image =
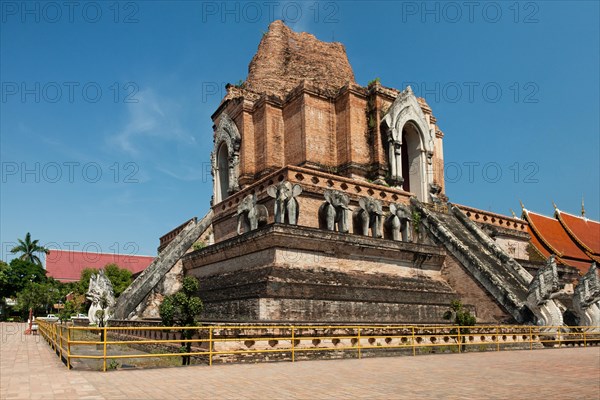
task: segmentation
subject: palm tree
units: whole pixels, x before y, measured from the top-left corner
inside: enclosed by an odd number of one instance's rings
[[[11,253],[17,253],[21,252],[23,254],[18,258],[41,266],[42,264],[40,259],[35,253],[43,253],[47,254],[50,252],[47,248],[38,245],[39,240],[31,241],[31,236],[29,232],[25,235],[25,240],[18,239],[19,245],[14,247],[11,251]]]

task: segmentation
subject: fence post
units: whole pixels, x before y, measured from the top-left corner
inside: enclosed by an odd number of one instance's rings
[[[60,331],[59,338],[59,357],[62,362],[62,352],[63,342],[63,338],[62,321],[61,324],[58,329],[59,333]]]
[[[460,325],[457,329],[457,333],[458,351],[460,354],[462,351],[462,343],[461,330]]]
[[[584,329],[583,334],[584,344],[584,348],[587,347],[586,338],[586,332]]]
[[[362,328],[358,327],[357,338],[358,356],[359,359],[361,359],[361,342],[360,344],[361,338],[361,329]]]
[[[291,334],[292,340],[291,340],[292,358],[292,362],[295,362],[295,328],[293,325],[291,328]]]
[[[67,329],[67,366],[69,370],[71,369],[70,358],[70,351],[71,333],[71,327],[68,326]]]
[[[212,362],[213,344],[213,328],[212,325],[209,329],[209,366],[212,366]]]
[[[558,338],[558,346],[560,349],[562,342],[561,333],[560,326],[557,330],[558,336],[557,334]]]
[[[413,356],[417,355],[416,354],[415,339],[415,328],[416,327],[412,326],[412,342]]]
[[[530,324],[529,329],[529,336],[530,350],[534,349],[533,348],[532,330],[532,326]]]
[[[105,327],[103,327],[103,371],[106,372],[107,368],[106,362],[107,344],[107,328]]]
[[[496,328],[496,337],[497,351],[500,351],[499,340],[499,329],[497,325]]]

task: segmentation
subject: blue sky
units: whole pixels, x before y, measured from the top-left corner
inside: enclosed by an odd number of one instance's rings
[[[155,255],[159,237],[192,216],[202,217],[208,209],[212,188],[209,159],[212,143],[212,115],[225,92],[224,85],[245,79],[248,65],[270,21],[283,18],[294,30],[311,32],[322,40],[343,42],[358,83],[364,85],[378,76],[384,85],[402,89],[408,84],[429,102],[444,134],[447,194],[455,202],[510,215],[510,208],[519,213],[519,199],[531,210],[551,215],[553,200],[564,211],[578,214],[583,195],[588,217],[599,220],[600,123],[599,118],[599,2],[422,2],[404,1],[243,2],[149,1],[113,2],[2,2],[0,34],[1,112],[0,118],[2,175],[0,201],[2,260],[10,259],[7,249],[27,232],[52,248]]]

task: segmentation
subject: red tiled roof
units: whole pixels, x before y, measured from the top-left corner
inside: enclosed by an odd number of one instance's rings
[[[575,267],[585,274],[594,260],[597,261],[599,257],[588,251],[587,244],[584,247],[583,243],[588,243],[593,247],[598,245],[593,236],[599,232],[591,234],[584,229],[587,227],[600,227],[597,222],[587,220],[589,225],[582,225],[586,220],[567,214],[557,212],[557,219],[541,215],[524,209],[523,212],[524,217],[528,222],[528,231],[531,236],[531,243],[543,256],[548,257],[552,254],[556,255],[558,263],[569,265]],[[585,238],[586,242],[575,236],[578,234]],[[567,216],[566,221],[561,221],[558,219]]]
[[[556,215],[561,224],[570,236],[583,248],[593,255],[600,256],[600,223],[589,219],[572,215],[556,209]]]
[[[538,238],[542,242],[555,254],[560,257],[565,257],[584,260],[589,258],[585,253],[571,238],[558,220],[528,211],[525,211],[526,218],[528,219],[529,225],[532,231],[537,234]]]
[[[152,256],[144,256],[86,252],[55,250],[51,249],[46,256],[46,265],[47,275],[62,282],[76,281],[80,279],[81,271],[86,268],[94,268],[99,269],[109,264],[113,263],[134,273],[139,272],[147,268],[154,259]]]

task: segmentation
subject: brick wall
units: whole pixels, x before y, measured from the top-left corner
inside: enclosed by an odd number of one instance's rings
[[[512,318],[493,298],[487,291],[476,282],[458,261],[452,255],[448,254],[442,267],[441,272],[442,276],[457,293],[463,304],[468,304],[474,306],[478,323],[489,323],[493,324],[502,323],[514,323]]]

